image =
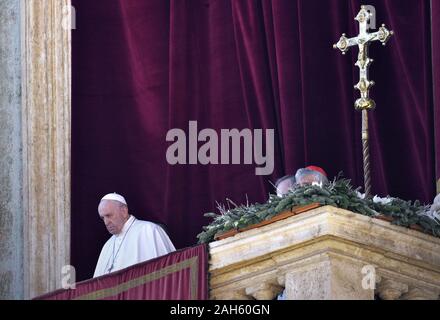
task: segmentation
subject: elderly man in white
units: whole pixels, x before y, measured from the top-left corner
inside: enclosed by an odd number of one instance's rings
[[[132,265],[173,252],[175,248],[165,231],[158,225],[151,222],[139,220],[129,214],[127,204],[123,196],[115,193],[111,193],[106,195],[102,198],[98,207],[98,212],[106,227],[112,236],[105,244],[102,249],[98,260],[94,275],[96,277],[125,268]]]

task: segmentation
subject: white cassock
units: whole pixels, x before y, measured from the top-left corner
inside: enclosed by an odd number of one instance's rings
[[[114,235],[106,242],[101,251],[93,277],[97,277],[112,272],[123,269],[129,266],[151,259],[173,252],[175,248],[165,231],[158,225],[147,221],[137,220],[132,214],[124,225],[122,231],[118,235]]]

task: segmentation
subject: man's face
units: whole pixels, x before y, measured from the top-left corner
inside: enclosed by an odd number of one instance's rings
[[[288,193],[289,189],[291,189],[292,188],[294,183],[293,182],[291,179],[284,179],[286,180],[282,180],[277,186],[277,196],[280,197]]]
[[[317,179],[316,175],[310,174],[306,174],[302,176],[300,177],[302,178],[298,179],[298,184],[302,186],[311,184],[310,185],[315,182],[319,183],[319,179]]]
[[[98,211],[99,215],[103,221],[109,233],[114,234],[118,234],[121,232],[124,225],[128,218],[128,212],[127,208],[120,203],[116,201],[110,200],[103,200],[98,207]]]

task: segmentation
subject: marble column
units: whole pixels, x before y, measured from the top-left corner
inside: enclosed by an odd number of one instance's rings
[[[22,52],[23,74],[22,84],[23,171],[24,253],[24,283],[25,297],[30,298],[61,287],[63,275],[62,266],[69,265],[70,257],[70,180],[71,102],[71,55],[70,0],[25,0],[21,9],[23,19],[22,30]]]
[[[22,174],[21,101],[21,79],[20,38],[20,11],[21,0],[1,0],[0,5],[0,61],[0,186],[0,299],[20,299],[24,297],[23,280],[23,245]]]

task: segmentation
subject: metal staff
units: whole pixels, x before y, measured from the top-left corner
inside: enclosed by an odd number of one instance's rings
[[[353,87],[360,91],[361,97],[355,101],[355,110],[362,110],[362,135],[363,157],[364,185],[365,193],[366,197],[370,196],[371,192],[370,161],[369,144],[368,115],[368,111],[375,108],[375,102],[369,96],[369,90],[374,85],[374,81],[370,81],[368,77],[368,70],[373,60],[368,57],[368,46],[374,41],[380,41],[384,46],[394,32],[389,30],[382,24],[378,31],[373,33],[368,33],[369,26],[368,22],[374,15],[367,10],[367,6],[361,6],[361,9],[355,19],[359,22],[359,34],[355,37],[351,38],[347,38],[345,32],[341,37],[337,43],[332,46],[336,49],[340,49],[344,55],[351,46],[358,46],[359,50],[358,59],[355,65],[359,67],[360,73],[360,81]]]

